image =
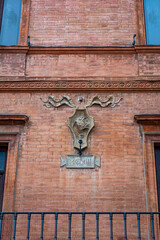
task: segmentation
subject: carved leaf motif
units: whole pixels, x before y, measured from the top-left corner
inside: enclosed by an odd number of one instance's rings
[[[72,108],[76,108],[75,104],[73,102],[70,97],[66,96],[62,96],[61,98],[57,99],[53,96],[49,96],[45,102],[42,98],[40,98],[44,104],[44,106],[48,108],[55,107],[57,108],[63,105],[66,105]]]
[[[103,100],[98,96],[94,96],[90,102],[86,107],[87,108],[92,106],[93,105],[99,105],[104,108],[104,107],[108,107],[109,106],[113,108],[118,105],[119,105],[119,102],[124,98],[119,98],[117,101],[116,99],[113,95],[109,95],[105,100]]]

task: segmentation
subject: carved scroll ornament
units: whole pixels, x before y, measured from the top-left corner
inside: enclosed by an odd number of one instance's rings
[[[119,98],[117,101],[116,99],[113,95],[109,95],[105,100],[103,100],[98,96],[94,96],[91,100],[89,104],[90,105],[86,105],[86,108],[90,107],[94,105],[99,105],[104,108],[109,106],[113,108],[118,105],[119,105],[119,103],[122,99],[123,98]]]
[[[53,96],[49,96],[45,102],[42,98],[40,98],[42,102],[43,102],[45,107],[50,108],[54,107],[57,108],[63,105],[66,105],[72,108],[76,108],[76,105],[75,105],[70,97],[65,95],[58,99],[57,99]],[[98,96],[95,96],[93,97],[88,105],[84,106],[84,108],[88,108],[93,106],[94,105],[99,105],[104,108],[109,106],[113,108],[116,106],[118,106],[120,102],[123,98],[116,99],[113,95],[110,95],[105,98],[107,99],[101,100],[103,99]]]
[[[46,101],[42,101],[44,100],[41,98],[40,98],[42,102],[43,102],[45,107],[49,108],[53,107],[57,108],[63,105],[66,105],[72,108],[76,108],[75,104],[73,103],[70,97],[66,96],[62,96],[61,98],[57,99],[53,96],[49,96]]]

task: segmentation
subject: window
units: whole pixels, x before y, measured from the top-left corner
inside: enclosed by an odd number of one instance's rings
[[[7,153],[7,149],[8,149],[7,145],[3,145],[1,146],[0,144],[0,211],[2,211],[3,195],[4,189],[5,175],[6,169]]]
[[[1,0],[0,3],[0,30],[1,30],[2,16],[3,12],[4,0]]]
[[[154,145],[155,159],[156,172],[157,188],[158,204],[158,208],[160,212],[160,144],[156,144],[156,142]]]
[[[19,35],[20,22],[21,14],[21,10],[22,0],[15,0],[17,1],[11,0],[2,0],[0,4],[0,45],[18,45]]]
[[[160,0],[144,0],[144,9],[145,17],[146,35],[146,41],[148,45],[160,45]]]

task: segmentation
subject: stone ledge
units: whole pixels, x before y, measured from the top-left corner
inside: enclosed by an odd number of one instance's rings
[[[135,115],[134,118],[137,122],[138,123],[143,125],[147,124],[146,125],[148,124],[149,125],[158,125],[156,124],[160,125],[160,114],[137,114],[139,115]]]
[[[4,53],[5,54],[9,53],[16,54],[66,54],[127,54],[148,53],[160,53],[160,45],[138,45],[136,46],[50,46],[52,47],[46,46],[0,46],[0,53]]]
[[[6,114],[0,114],[0,125],[22,125],[26,123],[27,121],[28,123],[29,117],[25,115],[18,115],[14,114],[10,115]]]

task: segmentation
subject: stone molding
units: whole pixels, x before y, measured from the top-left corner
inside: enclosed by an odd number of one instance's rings
[[[137,114],[139,115],[135,115],[134,118],[137,122],[138,123],[142,125],[148,124],[148,125],[152,124],[150,125],[158,125],[156,124],[160,125],[160,114]]]
[[[152,81],[141,80],[135,81],[88,81],[90,80],[82,81],[75,81],[71,80],[67,81],[66,80],[56,81],[47,81],[43,80],[39,81],[33,80],[35,81],[0,81],[0,91],[53,91],[97,91],[95,92],[104,91],[160,91],[160,80]]]
[[[21,125],[26,123],[27,121],[28,123],[29,117],[25,115],[18,115],[14,114],[10,115],[6,114],[0,114],[0,125]]]
[[[52,55],[61,54],[128,54],[149,53],[160,53],[160,45],[138,45],[136,46],[74,46],[51,46],[53,47],[45,46],[0,46],[0,53],[9,54],[7,53],[18,54],[16,53],[23,54],[48,54]]]

